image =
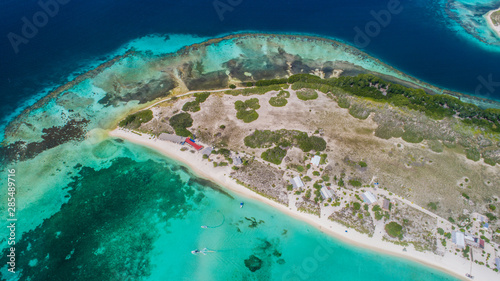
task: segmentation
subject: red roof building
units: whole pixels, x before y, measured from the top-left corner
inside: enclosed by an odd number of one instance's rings
[[[194,142],[195,141],[189,138],[186,138],[186,143],[190,144],[192,147],[199,151],[200,150],[204,147],[200,145],[199,145]]]

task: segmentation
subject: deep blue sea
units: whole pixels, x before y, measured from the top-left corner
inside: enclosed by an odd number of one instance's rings
[[[1,127],[5,126],[6,118],[10,119],[15,111],[24,107],[43,95],[43,90],[67,80],[68,75],[103,60],[129,41],[150,34],[192,34],[205,37],[244,31],[256,31],[312,34],[339,39],[356,46],[396,68],[425,81],[446,88],[494,99],[500,99],[500,87],[496,84],[492,87],[478,87],[484,81],[500,81],[500,46],[483,43],[470,35],[444,12],[444,0],[402,0],[398,6],[394,1],[350,0],[320,1],[279,0],[275,1],[250,0],[217,0],[213,1],[185,0],[169,1],[147,0],[140,1],[126,0],[117,1],[87,0],[41,0],[40,3],[57,3],[58,10],[52,4],[52,15],[45,18],[39,13],[44,11],[38,0],[5,0],[0,3],[0,85],[2,100],[0,111]],[[397,9],[376,29],[372,29],[372,35],[362,40],[356,37],[355,27],[364,30],[381,10],[389,10],[388,5],[396,5]],[[40,26],[36,31],[26,29],[27,37],[23,35],[24,17],[32,24],[35,18]],[[485,10],[500,5],[500,1],[483,1],[481,8]],[[13,40],[12,34],[22,36],[23,40]]]

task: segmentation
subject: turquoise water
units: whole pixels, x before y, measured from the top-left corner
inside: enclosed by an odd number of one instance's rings
[[[267,280],[456,280],[448,275],[412,262],[347,245],[324,234],[307,224],[287,216],[261,203],[235,195],[192,174],[189,170],[151,150],[117,139],[105,139],[90,145],[76,147],[81,157],[79,164],[69,163],[70,180],[60,190],[66,194],[59,210],[37,227],[25,232],[16,245],[19,253],[17,267],[23,270],[17,275],[8,274],[3,266],[0,272],[3,280]],[[215,251],[206,255],[192,255],[191,250],[206,248]],[[26,212],[20,219],[19,225],[30,218]],[[246,202],[243,209],[238,208],[241,201]],[[0,262],[6,264],[3,257]],[[211,226],[205,229],[202,225]]]

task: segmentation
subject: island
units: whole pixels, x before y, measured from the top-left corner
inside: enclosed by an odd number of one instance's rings
[[[46,181],[35,188],[26,188],[18,196],[28,203],[18,211],[30,219],[19,229],[19,235],[30,232],[53,215],[70,200],[67,188],[54,187],[60,179],[69,178],[83,166],[93,167],[114,157],[114,151],[101,148],[107,143],[128,140],[154,149],[183,163],[202,177],[240,194],[259,200],[344,241],[421,262],[462,278],[471,273],[478,280],[493,280],[498,277],[500,233],[498,185],[500,181],[500,108],[498,102],[443,90],[405,74],[348,45],[332,40],[308,36],[261,34],[239,34],[210,40],[183,48],[175,53],[159,55],[131,50],[57,88],[9,124],[0,154],[2,165],[15,165],[16,169],[47,175]],[[17,184],[29,186],[30,175]],[[36,165],[51,160],[52,166]],[[26,240],[22,247],[32,247]]]
[[[495,35],[500,37],[500,8],[498,8],[487,13],[486,15],[486,19],[488,23],[488,25],[492,30],[495,34]]]

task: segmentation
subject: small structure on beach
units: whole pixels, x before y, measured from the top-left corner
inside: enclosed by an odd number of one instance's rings
[[[364,193],[363,192],[362,197],[365,203],[369,204],[369,205],[374,203],[378,200],[377,199],[374,194],[373,194],[369,191],[368,191]]]
[[[205,147],[205,148],[201,150],[201,152],[202,154],[208,156],[206,157],[210,156],[213,150],[213,148],[211,147]]]
[[[485,223],[482,225],[482,229],[483,228],[487,230],[489,227],[489,223]]]
[[[322,186],[321,190],[320,191],[321,194],[324,199],[332,198],[334,195],[334,191],[329,188],[325,186]]]
[[[465,236],[463,232],[457,231],[452,231],[452,241],[458,248],[463,249],[465,248]]]
[[[195,149],[198,151],[202,149],[203,147],[203,146],[196,144],[194,140],[188,137],[188,138],[185,139],[185,142],[189,144]]]
[[[173,134],[161,133],[158,138],[163,141],[168,141],[179,144],[184,144],[185,140],[185,138],[180,136],[174,135]]]
[[[233,161],[233,165],[238,166],[242,164],[242,161],[240,157],[238,156],[234,156],[232,157]]]
[[[299,188],[304,187],[304,183],[303,182],[299,176],[297,176],[293,178],[290,181],[291,185],[292,183],[293,188]]]
[[[500,259],[498,256],[495,260],[496,267],[500,272]]]
[[[311,159],[310,164],[311,164],[315,166],[319,166],[321,158],[320,156],[316,155]]]
[[[386,199],[384,199],[383,202],[382,209],[386,211],[390,211],[390,200]]]

